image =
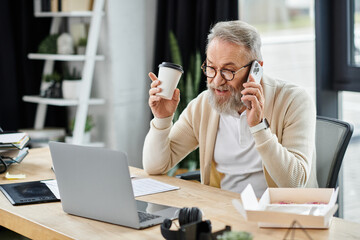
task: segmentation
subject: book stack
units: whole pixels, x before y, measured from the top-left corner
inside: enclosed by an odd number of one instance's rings
[[[41,0],[41,11],[44,12],[63,12],[82,11],[91,11],[92,9],[93,4],[93,0]]]
[[[0,133],[0,173],[2,173],[6,172],[9,166],[14,163],[19,163],[25,158],[28,153],[28,149],[26,146],[30,140],[29,136],[25,133]]]

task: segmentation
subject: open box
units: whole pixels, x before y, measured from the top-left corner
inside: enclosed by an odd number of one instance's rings
[[[284,228],[289,228],[295,219],[304,228],[319,228],[324,229],[329,228],[332,218],[338,207],[336,203],[338,192],[338,187],[336,190],[332,188],[268,188],[258,202],[251,184],[249,184],[243,191],[241,195],[242,204],[237,199],[233,199],[233,205],[244,217],[247,221],[254,221],[258,222],[259,227]]]

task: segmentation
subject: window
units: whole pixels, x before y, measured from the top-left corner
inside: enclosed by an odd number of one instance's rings
[[[277,78],[294,83],[305,88],[315,101],[315,51],[314,4],[313,0],[239,0],[239,15],[240,19],[252,25],[258,29],[261,35],[263,44],[262,51],[264,62],[264,73]]]
[[[359,107],[360,101],[360,88],[359,35],[359,0],[348,0],[338,1],[316,0],[316,50],[317,102],[317,110],[321,115],[339,118],[354,124],[354,132],[343,161],[342,168],[342,176],[344,177],[339,176],[340,191],[339,201],[341,210],[345,219],[352,221],[360,222],[360,205],[357,201],[360,196],[360,190],[358,184],[360,181],[360,177],[358,173],[360,168],[358,158],[360,153],[358,140],[360,135],[358,130],[360,126],[360,111]]]
[[[353,21],[353,32],[351,48],[351,60],[352,65],[359,66],[360,66],[360,0],[355,0],[354,3],[354,5],[353,12],[351,13]]]
[[[343,164],[343,183],[344,217],[347,220],[360,222],[360,204],[358,204],[358,199],[360,196],[360,190],[359,185],[360,179],[358,173],[360,169],[360,163],[358,159],[360,152],[360,131],[359,133],[360,125],[360,93],[355,91],[359,91],[360,89],[348,89],[353,91],[352,92],[348,91],[341,92],[341,108],[340,114],[343,120],[354,124],[354,133],[346,153]],[[360,63],[360,0],[356,0],[354,1],[345,1],[350,3],[347,6],[349,15],[345,16],[348,18],[347,27],[349,30],[347,37],[342,38],[348,40],[349,48],[347,59],[347,67],[349,82],[352,86],[360,82],[360,75],[354,75],[359,71]]]
[[[359,66],[360,62],[359,51],[359,32],[360,28],[359,21],[359,10],[360,4],[359,0],[349,0],[345,1],[334,1],[331,5],[330,11],[333,11],[333,17],[330,24],[334,29],[330,37],[334,42],[331,50],[333,54],[334,77],[332,86],[334,90],[356,91],[360,91],[360,80],[358,76],[360,75],[360,70]]]

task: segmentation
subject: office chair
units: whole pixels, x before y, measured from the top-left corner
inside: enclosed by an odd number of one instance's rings
[[[317,116],[316,127],[316,151],[317,161],[316,165],[317,169],[317,179],[320,188],[335,188],[336,186],[338,175],[342,162],[346,150],[353,132],[353,125],[349,123],[336,119],[327,117]],[[188,180],[195,180],[200,181],[200,171],[193,171],[187,173],[176,175],[177,178]]]
[[[317,116],[316,127],[316,156],[317,178],[319,187],[324,188],[335,188],[336,186],[338,176],[344,155],[353,133],[353,125],[351,124],[337,119],[319,116]]]

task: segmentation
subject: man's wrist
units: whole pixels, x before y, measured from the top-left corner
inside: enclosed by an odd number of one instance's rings
[[[158,129],[165,129],[170,127],[172,123],[172,120],[174,115],[171,115],[171,116],[164,118],[160,118],[154,117],[154,118],[152,122],[153,122],[153,126]]]
[[[250,127],[250,132],[253,134],[261,130],[269,128],[269,125],[267,120],[266,119],[265,117],[260,123],[252,127]]]

